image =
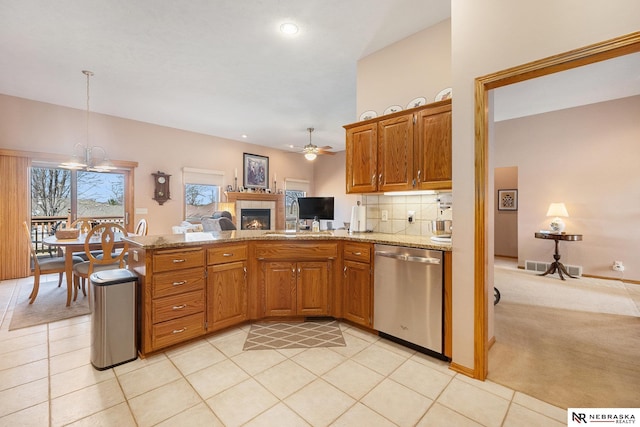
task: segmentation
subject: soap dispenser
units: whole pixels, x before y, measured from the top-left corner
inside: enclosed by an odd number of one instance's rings
[[[320,230],[320,224],[317,216],[315,216],[313,221],[312,224],[312,231],[315,232],[319,232]]]

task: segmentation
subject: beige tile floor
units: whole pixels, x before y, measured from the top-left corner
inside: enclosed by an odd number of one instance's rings
[[[27,279],[0,281],[0,426],[224,426],[561,426],[566,424],[566,411],[494,383],[477,381],[449,370],[445,363],[341,323],[347,347],[307,349],[241,351],[249,328],[245,325],[142,360],[138,360],[101,372],[90,365],[90,315],[8,332],[13,300],[18,284]]]

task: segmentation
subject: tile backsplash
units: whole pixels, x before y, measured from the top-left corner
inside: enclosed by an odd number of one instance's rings
[[[393,196],[383,195],[362,195],[362,204],[366,207],[367,229],[371,231],[391,234],[418,235],[431,236],[430,221],[435,220],[452,220],[452,209],[439,209],[438,199],[440,194],[424,195]],[[415,211],[414,220],[410,224],[408,220],[408,211]],[[387,211],[387,220],[383,222],[383,211]]]

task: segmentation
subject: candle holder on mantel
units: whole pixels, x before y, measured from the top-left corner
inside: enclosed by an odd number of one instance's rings
[[[277,182],[274,178],[273,185],[273,194],[276,194],[277,192]]]
[[[234,179],[235,184],[234,185],[234,192],[237,192],[238,190],[238,180],[237,175]]]

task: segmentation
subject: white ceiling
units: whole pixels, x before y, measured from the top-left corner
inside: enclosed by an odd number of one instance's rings
[[[634,53],[604,61],[498,88],[494,92],[494,121],[500,121],[558,110],[637,95],[640,95],[640,53]]]
[[[304,146],[308,141],[307,127],[314,127],[313,143],[320,146],[331,145],[337,150],[344,149],[344,124],[356,121],[356,61],[364,56],[450,17],[450,0],[143,0],[121,1],[79,0],[0,0],[0,93],[80,109],[86,108],[86,80],[80,70],[87,69],[95,73],[91,80],[91,111],[287,150],[290,144]],[[294,37],[283,36],[277,29],[284,21],[295,21],[301,31]]]

